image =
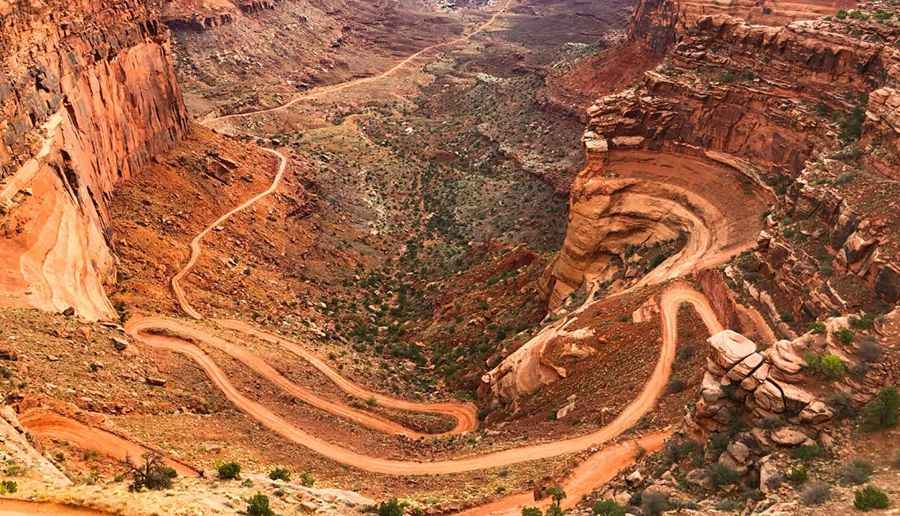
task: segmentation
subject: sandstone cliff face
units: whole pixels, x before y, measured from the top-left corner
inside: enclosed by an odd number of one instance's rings
[[[85,0],[74,2],[21,2],[13,9],[0,7],[0,41],[3,63],[0,81],[0,247],[0,303],[54,310],[72,309],[88,319],[111,317],[114,312],[104,293],[103,284],[114,280],[115,264],[105,234],[110,222],[106,204],[117,182],[127,177],[178,142],[187,130],[188,120],[171,65],[167,29],[157,19],[157,10],[144,1],[128,0],[108,6]]]
[[[568,296],[586,289],[592,297],[654,283],[740,258],[724,271],[727,284],[741,300],[739,318],[762,329],[771,323],[776,333],[760,330],[759,339],[797,338],[797,329],[818,318],[858,311],[885,312],[898,300],[900,273],[895,265],[900,254],[896,215],[898,207],[895,177],[900,167],[898,144],[898,30],[894,23],[878,21],[874,13],[820,18],[845,6],[838,2],[731,4],[669,0],[640,1],[631,22],[630,45],[642,45],[649,54],[665,54],[665,60],[628,89],[599,99],[588,111],[590,120],[583,139],[589,162],[574,182],[570,199],[570,220],[563,248],[545,273],[542,284],[552,310],[564,304]],[[541,342],[504,361],[496,370],[511,370],[520,378],[542,377],[535,365],[553,342]],[[528,362],[516,358],[532,355]]]

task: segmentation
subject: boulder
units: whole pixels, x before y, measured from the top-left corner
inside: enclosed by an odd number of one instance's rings
[[[770,413],[782,413],[785,409],[785,402],[780,388],[772,380],[768,379],[753,392],[754,400],[758,407]]]
[[[740,382],[749,376],[762,364],[764,359],[762,355],[754,352],[748,355],[728,371],[727,376],[730,379],[736,382]]]
[[[707,370],[704,374],[701,386],[701,395],[703,399],[709,403],[712,403],[720,399],[725,395],[718,380],[711,374]]]
[[[777,444],[785,446],[796,446],[802,444],[810,438],[801,431],[793,427],[783,427],[775,430],[770,433],[771,440]]]
[[[823,423],[832,419],[834,415],[833,411],[823,402],[819,400],[813,400],[801,410],[799,415],[801,422],[815,425]]]
[[[741,361],[750,355],[756,352],[757,348],[756,344],[740,334],[731,330],[724,330],[710,337],[707,341],[713,349],[712,357],[716,364],[725,370],[729,370]]]

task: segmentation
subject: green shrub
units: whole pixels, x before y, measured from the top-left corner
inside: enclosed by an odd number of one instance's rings
[[[831,490],[830,486],[824,482],[814,481],[808,484],[799,495],[804,505],[811,506],[821,505],[830,498]]]
[[[171,488],[173,478],[177,477],[177,472],[172,468],[165,465],[161,456],[157,454],[148,453],[144,455],[144,461],[142,465],[138,466],[129,463],[130,472],[132,480],[128,490],[136,492],[144,488],[152,490],[161,490]]]
[[[0,494],[13,494],[17,492],[18,487],[16,481],[9,480],[0,481]]]
[[[736,484],[740,479],[740,474],[736,471],[720,463],[714,463],[708,467],[707,472],[709,478],[714,487],[719,488],[728,485]]]
[[[793,484],[798,485],[805,483],[808,479],[808,471],[807,467],[803,465],[798,465],[800,466],[793,467],[786,473],[785,478]]]
[[[824,323],[817,321],[809,324],[809,331],[814,334],[824,334],[826,330],[826,327]]]
[[[845,10],[841,9],[836,13],[836,17],[840,20],[845,20],[848,16],[848,12]]]
[[[604,500],[596,502],[592,508],[592,514],[598,516],[625,516],[626,512],[624,507],[623,507],[613,500]]]
[[[274,516],[274,511],[270,508],[268,497],[260,493],[258,493],[248,500],[248,505],[246,511],[245,511],[248,516]]]
[[[802,445],[793,449],[791,453],[794,458],[807,462],[823,456],[823,452],[822,448],[816,444],[811,445]]]
[[[855,492],[854,501],[854,507],[862,511],[868,511],[872,509],[886,509],[889,505],[889,500],[886,493],[877,487],[871,485]]]
[[[835,331],[834,334],[837,339],[843,344],[848,345],[853,341],[855,335],[853,331],[847,328],[842,328]]]
[[[868,481],[874,471],[874,465],[866,460],[859,459],[855,459],[841,468],[840,473],[841,480],[846,484],[855,485],[859,485]]]
[[[521,516],[543,516],[542,511],[538,508],[529,506],[522,509]]]
[[[371,508],[369,512],[373,512],[381,516],[402,516],[407,505],[405,502],[400,502],[398,499],[394,498],[387,501],[382,502]]]
[[[223,480],[231,480],[240,478],[240,472],[241,468],[239,464],[235,462],[230,462],[221,464],[217,467],[218,477]]]
[[[837,380],[845,376],[847,372],[847,367],[841,358],[836,355],[828,353],[829,354],[818,355],[810,352],[804,353],[804,360],[814,376],[829,380]]]
[[[307,472],[303,472],[300,476],[300,484],[305,487],[313,487],[315,484],[315,478],[311,473]]]
[[[872,329],[874,325],[875,319],[875,314],[867,313],[860,316],[853,316],[849,317],[849,323],[852,328],[860,330],[865,330]]]
[[[893,427],[897,425],[898,419],[898,409],[900,409],[900,395],[895,387],[886,387],[879,392],[875,399],[868,403],[863,410],[863,428],[869,431],[874,431]]]
[[[291,475],[290,471],[287,468],[277,467],[268,473],[271,480],[281,480],[286,482],[290,481]]]

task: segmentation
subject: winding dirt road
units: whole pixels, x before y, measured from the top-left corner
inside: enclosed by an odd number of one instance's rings
[[[711,333],[721,331],[723,327],[716,317],[706,297],[685,284],[676,283],[667,288],[660,297],[660,310],[663,337],[660,355],[652,375],[639,394],[610,424],[586,435],[543,444],[525,446],[471,457],[431,462],[401,461],[368,456],[348,449],[310,434],[298,428],[260,403],[247,397],[231,384],[228,377],[208,355],[185,339],[167,335],[153,335],[152,331],[174,332],[191,331],[184,337],[212,342],[217,339],[198,329],[191,329],[165,318],[135,318],[126,325],[127,331],[138,341],[150,347],[180,353],[188,357],[201,367],[216,387],[238,408],[272,431],[291,441],[337,462],[370,472],[394,475],[435,475],[456,473],[502,466],[542,459],[578,452],[601,445],[619,436],[633,426],[645,414],[654,407],[669,380],[677,342],[678,309],[683,303],[691,304],[698,312]]]
[[[490,18],[478,26],[472,31],[464,34],[458,38],[435,44],[424,48],[414,53],[380,74],[353,80],[333,85],[320,87],[298,95],[284,104],[275,107],[242,113],[230,114],[208,119],[202,122],[210,128],[220,122],[263,114],[276,112],[285,110],[302,101],[314,99],[358,86],[372,83],[386,78],[394,74],[422,56],[438,49],[448,47],[467,42],[473,37],[483,32],[495,24],[499,17],[508,11],[514,0],[507,0],[502,8],[498,9]]]
[[[165,454],[134,442],[111,432],[86,425],[78,421],[42,408],[31,408],[19,416],[19,422],[33,434],[41,438],[53,439],[66,442],[81,449],[94,451],[123,462],[129,461],[136,464],[140,463],[144,454],[151,453]],[[165,463],[173,468],[182,476],[199,476],[199,471],[186,464],[171,458],[164,458]]]
[[[428,434],[409,429],[389,419],[336,402],[321,398],[312,391],[289,380],[261,358],[239,345],[173,319],[161,317],[133,317],[126,325],[126,331],[140,342],[153,348],[182,353],[192,358],[203,357],[198,363],[217,385],[228,382],[227,377],[202,350],[191,342],[201,342],[227,354],[294,397],[316,408],[382,433],[400,435],[413,439],[461,434],[474,430],[478,423],[476,407],[470,403],[455,402],[437,403],[418,403],[385,396],[365,389],[344,378],[320,359],[297,344],[282,338],[255,329],[237,321],[224,321],[220,324],[224,327],[253,335],[278,344],[307,361],[331,380],[346,393],[365,401],[374,398],[380,405],[406,411],[437,414],[453,417],[457,423],[450,431],[440,434]]]
[[[191,253],[188,262],[178,273],[171,278],[170,284],[177,301],[186,314],[195,319],[200,320],[202,316],[190,303],[181,284],[181,280],[191,272],[197,261],[202,251],[202,240],[216,227],[222,224],[236,214],[248,208],[277,190],[283,178],[287,165],[287,158],[277,150],[273,149],[263,148],[264,151],[272,155],[278,160],[277,171],[270,186],[265,190],[247,200],[243,203],[218,218],[192,239],[190,246]]]
[[[295,443],[336,462],[370,472],[392,475],[436,475],[466,472],[549,458],[599,447],[621,436],[656,405],[670,377],[678,336],[678,310],[684,304],[691,304],[712,334],[723,329],[706,297],[686,284],[675,283],[665,289],[659,299],[662,340],[659,358],[651,376],[640,392],[610,424],[584,435],[552,442],[525,446],[473,456],[429,462],[393,460],[365,455],[305,432],[258,402],[241,393],[230,381],[227,374],[195,342],[201,342],[226,353],[290,394],[320,409],[378,431],[415,438],[425,436],[384,418],[320,398],[307,389],[290,381],[263,360],[239,344],[176,320],[162,317],[135,317],[126,324],[126,330],[139,342],[151,348],[180,353],[194,361],[231,403],[270,430]],[[221,327],[254,336],[280,346],[308,362],[349,395],[361,398],[375,398],[381,405],[401,410],[449,415],[458,422],[448,434],[468,432],[478,427],[474,406],[456,402],[425,404],[396,399],[370,391],[347,380],[314,355],[292,341],[254,328],[240,321],[226,320],[217,322]],[[567,504],[571,506],[634,461],[640,447],[646,450],[659,449],[669,433],[662,431],[619,443],[598,451],[575,469],[562,484],[568,493]],[[277,173],[269,187],[217,219],[194,237],[190,244],[191,254],[186,264],[171,280],[171,287],[181,308],[193,319],[203,318],[191,304],[180,282],[193,270],[202,251],[202,240],[211,231],[237,213],[248,208],[277,189],[285,173],[287,158],[276,149],[264,149],[278,159]],[[503,8],[473,31],[456,39],[425,48],[379,75],[319,89],[301,95],[278,107],[246,113],[221,116],[205,121],[209,125],[232,119],[283,110],[301,101],[365,84],[390,76],[420,56],[435,49],[463,42],[491,26],[514,2],[508,0]],[[95,429],[54,423],[46,418],[24,419],[23,424],[43,429],[45,435],[57,435],[89,449],[103,448],[104,453],[135,454],[134,444],[103,436],[98,439]],[[510,513],[525,505],[533,504],[530,494],[516,494],[472,510],[466,514]]]

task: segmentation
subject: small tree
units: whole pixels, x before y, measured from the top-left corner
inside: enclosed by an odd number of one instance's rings
[[[893,427],[897,425],[898,419],[898,409],[900,409],[900,395],[895,387],[887,387],[882,389],[874,399],[864,407],[863,414],[863,428],[869,431],[874,431]]]
[[[161,490],[171,488],[173,478],[177,477],[177,472],[172,468],[165,465],[161,456],[154,453],[148,453],[143,456],[144,462],[140,465],[135,465],[130,462],[127,462],[132,480],[129,490],[136,492],[144,488],[152,490]]]

